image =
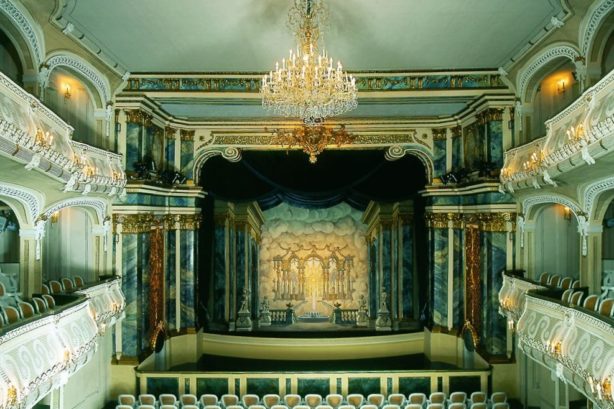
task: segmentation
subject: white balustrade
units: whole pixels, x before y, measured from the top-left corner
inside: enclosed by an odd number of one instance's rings
[[[104,333],[107,328],[115,324],[117,320],[123,318],[125,307],[125,299],[121,287],[121,278],[115,278],[78,291],[75,293],[84,295],[90,300],[89,304],[92,316],[96,322],[100,333]]]
[[[508,320],[508,322],[517,323],[525,308],[525,296],[529,290],[541,289],[545,289],[546,287],[521,278],[509,275],[503,272],[503,284],[499,294],[499,298],[500,306],[499,310],[500,314],[506,316]]]

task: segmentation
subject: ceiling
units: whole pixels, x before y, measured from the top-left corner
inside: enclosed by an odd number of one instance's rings
[[[548,26],[552,16],[563,14],[560,0],[328,0],[331,16],[329,29],[326,33],[326,45],[332,57],[342,61],[347,69],[354,71],[379,70],[405,70],[497,68],[505,63]],[[294,41],[286,26],[287,12],[292,2],[288,0],[184,0],[180,1],[158,0],[67,0],[61,16],[131,72],[257,72],[270,70],[276,61],[286,56]]]

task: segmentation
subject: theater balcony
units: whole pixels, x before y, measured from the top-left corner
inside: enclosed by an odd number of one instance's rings
[[[539,189],[543,187],[557,187],[562,181],[570,183],[580,183],[586,179],[585,166],[597,165],[591,172],[591,176],[599,170],[605,176],[611,173],[609,160],[602,158],[611,153],[614,145],[614,115],[611,108],[614,95],[614,72],[611,72],[587,91],[567,108],[546,122],[546,135],[521,146],[508,150],[505,154],[504,166],[501,171],[500,180],[504,188],[511,193],[525,189]]]
[[[614,375],[614,347],[611,342],[614,332],[614,320],[612,314],[614,300],[587,294],[587,288],[574,288],[572,284],[561,286],[557,275],[553,282],[550,277],[543,277],[538,283],[505,273],[503,277],[503,286],[499,294],[501,313],[506,316],[511,327],[516,327],[516,339],[518,348],[529,358],[549,370],[554,378],[572,386],[601,408],[614,408],[614,392],[612,388],[612,382]]]
[[[1,169],[6,176],[17,175],[24,168],[29,171],[36,170],[47,178],[28,178],[39,182],[50,183],[56,182],[64,192],[106,195],[111,196],[123,193],[126,180],[120,155],[81,143],[72,140],[73,128],[32,95],[25,91],[0,71],[0,154],[13,160],[2,160]],[[24,180],[22,175],[18,180]]]
[[[124,297],[120,287],[121,283],[119,278],[114,277],[85,287],[69,294],[33,295],[31,300],[16,299],[7,294],[0,297],[1,310],[0,347],[0,408],[32,407],[52,391],[67,384],[72,376],[91,361],[97,363],[94,357],[97,351],[104,348],[101,341],[107,329],[123,316],[125,305]]]

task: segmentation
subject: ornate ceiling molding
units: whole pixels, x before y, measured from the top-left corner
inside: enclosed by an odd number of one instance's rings
[[[108,79],[92,65],[82,58],[76,55],[66,51],[51,54],[47,59],[41,71],[42,87],[46,85],[50,74],[54,69],[61,66],[70,68],[88,80],[94,86],[98,93],[101,101],[101,108],[105,108],[106,106],[111,104],[112,97],[112,93]]]
[[[4,14],[13,22],[20,32],[30,48],[35,68],[39,68],[44,59],[45,51],[44,37],[42,34],[40,29],[26,9],[18,3],[10,0],[0,0],[0,11]]]
[[[601,23],[614,9],[614,0],[599,0],[592,5],[582,21],[580,25],[579,38],[580,49],[583,56],[588,56],[594,41],[595,36],[601,25]]]
[[[543,49],[540,53],[535,56],[519,71],[516,88],[519,96],[523,102],[526,97],[527,88],[530,81],[538,71],[548,63],[553,60],[561,57],[566,58],[575,63],[580,59],[580,54],[574,45],[567,43],[557,43]]]
[[[44,196],[40,193],[27,188],[2,182],[0,182],[0,199],[6,198],[18,201],[24,208],[27,214],[19,216],[25,216],[27,220],[20,220],[20,222],[33,226],[44,205]]]

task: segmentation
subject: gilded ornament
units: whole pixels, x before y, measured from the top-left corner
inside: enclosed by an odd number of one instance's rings
[[[187,130],[183,129],[180,131],[180,135],[181,141],[194,141],[195,131],[196,130]]]
[[[164,130],[165,134],[165,138],[168,140],[175,140],[176,138],[176,129],[172,127],[168,126],[166,126]]]
[[[433,135],[433,140],[438,141],[444,140],[444,142],[447,138],[447,129],[445,128],[435,128],[431,130]]]

